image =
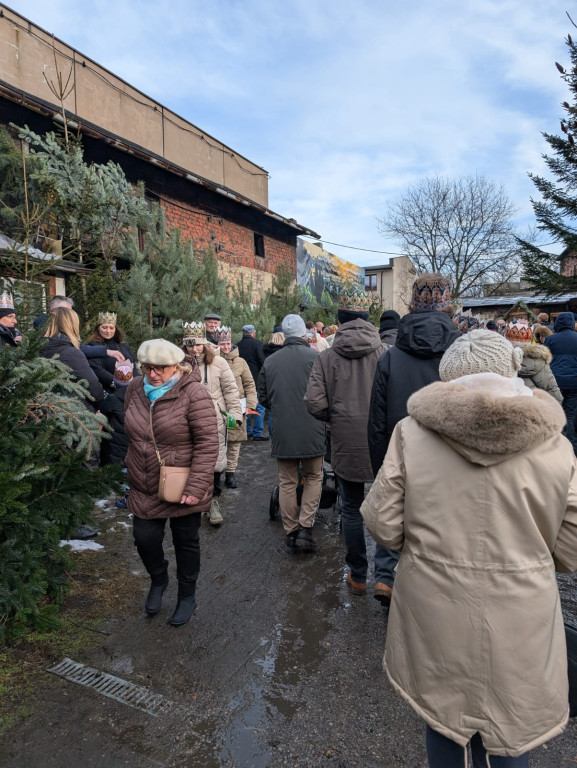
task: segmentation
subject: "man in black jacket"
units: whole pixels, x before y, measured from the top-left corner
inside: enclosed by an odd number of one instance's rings
[[[265,359],[262,342],[256,338],[256,330],[254,325],[249,324],[242,327],[243,335],[242,339],[238,343],[238,348],[240,357],[246,360],[256,385],[259,374]],[[247,436],[252,438],[256,441],[262,441],[269,440],[270,436],[263,436],[265,408],[259,402],[256,407],[257,415],[248,415],[246,423],[247,427]]]
[[[311,348],[305,338],[306,330],[305,323],[299,315],[289,314],[283,319],[282,328],[285,338],[284,347],[265,360],[259,375],[257,387],[260,402],[272,411],[274,426],[272,445],[272,454],[278,461],[280,509],[288,548],[311,552],[317,548],[312,535],[312,528],[322,488],[322,469],[325,450],[325,425],[309,414],[304,399],[312,367],[319,353]],[[297,500],[297,489],[299,482],[299,465],[302,471],[303,489],[300,510]]]
[[[449,280],[441,275],[426,273],[414,282],[409,313],[400,320],[397,338],[394,345],[381,356],[378,363],[372,390],[368,426],[368,439],[371,462],[375,477],[382,466],[394,428],[398,421],[408,416],[407,401],[413,393],[425,386],[439,380],[439,365],[442,355],[460,335],[450,316],[452,312],[451,287]],[[388,549],[390,557],[390,570],[385,581],[392,588],[394,580],[394,567],[400,554]]]

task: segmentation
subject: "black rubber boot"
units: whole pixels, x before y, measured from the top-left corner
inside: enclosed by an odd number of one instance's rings
[[[225,486],[229,488],[233,488],[234,489],[238,487],[236,481],[234,472],[226,472],[225,477]]]
[[[177,627],[183,626],[191,619],[196,607],[195,596],[179,598],[177,602],[176,608],[168,623],[172,626]]]
[[[299,527],[299,529],[295,539],[295,546],[299,551],[311,553],[316,551],[317,547],[312,536],[311,528]]]
[[[166,572],[162,577],[155,577],[152,582],[148,595],[145,602],[145,611],[148,616],[152,616],[157,614],[160,612],[162,605],[162,597],[167,588],[169,581],[169,577]]]

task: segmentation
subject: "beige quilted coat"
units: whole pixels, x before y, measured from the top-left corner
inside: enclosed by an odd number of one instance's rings
[[[437,383],[427,386],[408,399],[409,416],[396,425],[385,461],[360,511],[371,534],[383,546],[401,550],[389,618],[384,665],[392,685],[431,727],[463,746],[478,730],[489,754],[518,756],[562,732],[568,717],[567,656],[555,570],[577,570],[577,487],[573,449],[561,432],[565,421],[562,407],[546,393],[536,389],[532,397],[503,398],[470,389],[456,382]]]
[[[133,515],[143,518],[160,518],[173,517],[208,511],[212,497],[214,465],[217,459],[219,449],[217,426],[213,404],[209,395],[199,382],[198,369],[195,365],[192,372],[184,374],[171,390],[155,401],[152,416],[154,435],[161,456],[169,466],[190,466],[190,474],[184,493],[201,499],[202,503],[195,506],[168,503],[160,500],[157,495],[159,480],[159,464],[155,451],[150,428],[150,403],[143,389],[144,377],[135,378],[128,386],[125,398],[125,431],[130,442],[125,461],[127,467],[130,490],[128,498],[128,508]]]
[[[256,386],[247,362],[240,357],[238,348],[234,346],[231,351],[223,356],[229,365],[234,376],[238,389],[240,398],[246,398],[247,402],[247,409],[254,410],[258,402]],[[228,439],[232,442],[240,442],[247,441],[246,422],[246,417],[243,416],[242,423],[233,430],[228,430]]]
[[[238,388],[236,384],[235,377],[228,364],[223,358],[217,355],[209,366],[204,363],[204,355],[196,357],[199,367],[201,379],[201,383],[205,386],[212,398],[217,418],[219,438],[219,452],[214,471],[219,472],[223,471],[227,466],[226,446],[228,437],[225,421],[220,412],[230,412],[238,422],[243,420]]]

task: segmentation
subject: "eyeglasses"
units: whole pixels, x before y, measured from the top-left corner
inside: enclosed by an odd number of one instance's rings
[[[141,365],[141,370],[146,374],[153,372],[160,375],[164,373],[166,368],[170,368],[172,366],[156,366],[145,364]]]

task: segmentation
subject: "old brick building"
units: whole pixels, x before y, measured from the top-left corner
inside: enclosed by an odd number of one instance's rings
[[[63,100],[68,119],[82,132],[86,159],[104,163],[109,159],[118,163],[132,182],[144,181],[147,196],[161,202],[165,208],[168,226],[179,226],[185,239],[190,238],[198,251],[210,246],[217,256],[221,273],[233,288],[240,275],[252,283],[255,298],[272,284],[273,277],[281,265],[296,274],[296,244],[298,234],[320,237],[310,230],[268,208],[268,175],[265,170],[139,91],[90,59],[5,6],[0,5],[0,124],[27,125],[38,133],[54,129],[54,121],[62,121],[61,108],[49,85],[56,83],[59,72],[65,81],[70,73],[70,87]]]

